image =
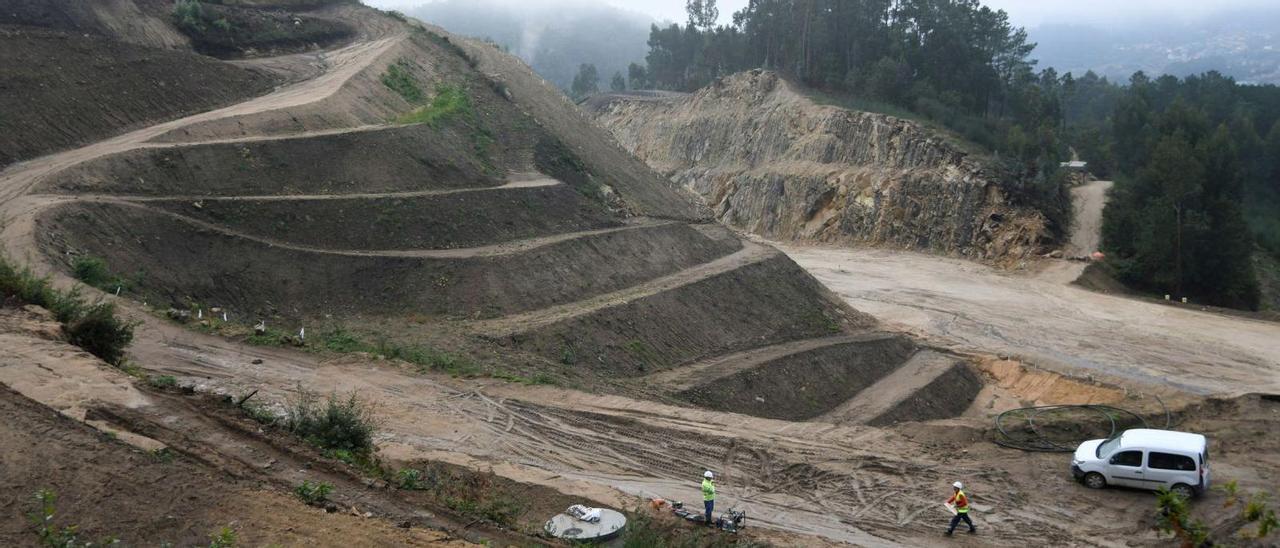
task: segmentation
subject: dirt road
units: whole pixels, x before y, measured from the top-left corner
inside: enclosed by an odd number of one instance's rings
[[[1100,247],[1102,216],[1107,194],[1113,186],[1112,181],[1095,181],[1072,188],[1071,192],[1074,215],[1071,238],[1064,252],[1068,256],[1085,256],[1097,251]]]
[[[492,381],[462,381],[413,375],[387,364],[353,361],[317,362],[316,357],[280,349],[250,347],[158,324],[135,343],[134,355],[160,373],[174,374],[204,390],[241,394],[257,388],[260,398],[279,400],[299,385],[318,391],[356,391],[377,402],[384,429],[379,444],[387,456],[400,459],[429,458],[497,471],[500,475],[622,505],[629,504],[616,493],[690,501],[702,469],[715,469],[721,476],[722,506],[748,510],[754,525],[868,546],[918,545],[934,537],[943,514],[931,485],[945,487],[954,475],[963,475],[984,492],[983,518],[992,534],[982,539],[987,545],[1068,544],[1078,534],[1043,512],[1021,510],[1019,502],[1036,498],[1040,488],[1027,485],[1022,471],[987,467],[946,456],[974,443],[986,445],[977,429],[959,424],[945,428],[950,434],[921,443],[883,429],[771,420],[549,387],[531,387]],[[1112,532],[1130,529],[1131,520],[1112,525],[1090,524]],[[1053,474],[1050,480],[1060,487],[1069,485],[1063,474]]]
[[[780,248],[853,306],[893,326],[917,334],[941,346],[963,351],[1000,352],[1067,373],[1116,377],[1148,384],[1172,386],[1203,394],[1236,394],[1261,391],[1280,391],[1280,325],[1101,294],[1068,285],[1081,273],[1086,263],[1069,261],[1046,261],[1030,273],[1010,273],[971,262],[918,253],[864,249],[830,248],[777,244]],[[1077,215],[1067,255],[1090,253],[1097,249],[1103,204],[1111,182],[1097,181],[1072,190]]]
[[[125,134],[84,147],[15,164],[0,173],[0,204],[24,193],[45,176],[92,159],[141,147],[144,143],[171,130],[206,121],[276,110],[315,102],[332,95],[373,60],[404,39],[404,35],[392,35],[369,41],[362,41],[340,49],[325,53],[322,57],[329,69],[318,77],[282,88],[270,94],[225,108],[195,115],[159,124]]]

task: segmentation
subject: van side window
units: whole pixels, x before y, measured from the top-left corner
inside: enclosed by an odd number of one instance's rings
[[[1187,456],[1152,451],[1154,452],[1149,453],[1148,462],[1148,467],[1155,469],[1185,471],[1192,471],[1196,470],[1195,460]]]
[[[1113,455],[1110,459],[1109,464],[1136,467],[1142,466],[1142,451],[1124,451]]]

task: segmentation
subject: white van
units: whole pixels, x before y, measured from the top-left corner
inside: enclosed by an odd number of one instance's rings
[[[1071,466],[1073,476],[1090,488],[1100,489],[1108,485],[1115,485],[1154,490],[1163,487],[1189,498],[1201,494],[1208,489],[1210,482],[1207,441],[1204,435],[1153,429],[1131,429],[1114,438],[1086,441],[1076,449]]]

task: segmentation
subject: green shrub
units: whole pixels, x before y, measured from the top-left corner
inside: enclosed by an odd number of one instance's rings
[[[107,267],[105,260],[95,257],[82,256],[76,259],[73,264],[72,269],[74,276],[81,281],[88,285],[96,287],[101,287],[112,281],[112,276]]]
[[[204,33],[207,29],[205,25],[206,17],[203,8],[199,0],[176,0],[174,6],[173,15],[178,26],[182,29],[199,33]]]
[[[1186,498],[1174,492],[1162,487],[1157,491],[1157,529],[1162,533],[1169,534],[1180,540],[1184,545],[1193,546],[1202,546],[1209,537],[1209,529],[1202,521],[1193,519],[1190,515],[1189,502]]]
[[[318,506],[322,504],[327,500],[333,489],[333,485],[323,482],[312,482],[306,479],[302,484],[295,488],[295,494],[305,503],[312,506]]]
[[[149,377],[147,380],[152,387],[165,389],[166,388],[172,388],[176,386],[177,382],[175,377],[168,375]]]
[[[420,490],[428,487],[424,481],[422,471],[415,469],[409,468],[400,470],[395,477],[395,483],[400,489],[411,490]]]
[[[221,528],[217,533],[211,535],[211,541],[208,548],[235,548],[238,542],[236,532],[230,526]]]
[[[323,401],[315,394],[301,389],[297,398],[290,402],[284,424],[288,430],[322,449],[349,451],[353,453],[368,454],[374,450],[373,436],[377,429],[376,421],[368,404],[360,400],[354,392],[343,399],[332,393]]]
[[[151,451],[152,458],[161,463],[171,463],[175,458],[175,454],[172,449],[165,447],[161,447]]]
[[[134,324],[119,319],[115,314],[114,303],[98,303],[89,307],[83,316],[71,322],[66,327],[70,342],[113,365],[121,363],[125,348],[132,342]]]

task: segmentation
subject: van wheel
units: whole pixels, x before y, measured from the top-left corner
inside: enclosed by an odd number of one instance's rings
[[[1088,487],[1094,489],[1101,489],[1107,486],[1106,478],[1102,474],[1095,472],[1089,472],[1084,478],[1084,484]]]
[[[1189,501],[1194,495],[1194,490],[1189,486],[1185,484],[1176,484],[1172,487],[1171,491],[1178,496]]]

